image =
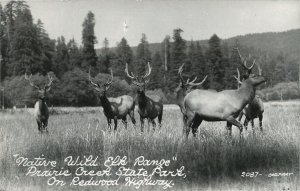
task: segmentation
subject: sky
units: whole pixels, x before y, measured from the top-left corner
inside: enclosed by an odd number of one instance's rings
[[[73,37],[80,45],[81,41],[82,24],[88,12],[91,11],[95,14],[96,25],[95,26],[95,34],[98,41],[97,48],[102,47],[104,38],[108,39],[111,47],[115,46],[120,41],[122,37],[126,38],[130,46],[136,46],[142,37],[142,33],[146,34],[149,43],[162,42],[166,35],[172,36],[173,30],[176,28],[184,29],[182,35],[185,40],[201,40],[210,38],[213,34],[217,34],[221,39],[229,38],[238,35],[242,35],[251,33],[274,32],[279,32],[293,29],[300,28],[300,0],[271,0],[244,0],[240,1],[234,0],[215,0],[211,1],[197,0],[26,0],[31,9],[34,20],[41,19],[47,32],[51,38],[56,38],[62,35],[66,37],[67,40]],[[125,33],[123,25],[125,21],[129,29]],[[7,1],[0,0],[1,4],[5,5]]]

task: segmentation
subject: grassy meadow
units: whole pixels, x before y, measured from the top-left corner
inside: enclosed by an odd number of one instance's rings
[[[47,186],[47,178],[25,176],[26,168],[17,166],[13,155],[18,154],[22,156],[32,158],[44,155],[46,159],[58,161],[59,166],[63,165],[64,158],[68,156],[81,157],[89,155],[98,156],[101,165],[110,156],[127,156],[129,162],[127,166],[132,166],[135,158],[142,156],[148,159],[171,159],[170,170],[185,166],[186,177],[174,177],[174,186],[168,190],[300,190],[299,181],[299,161],[300,141],[299,137],[300,117],[300,106],[297,102],[283,103],[266,103],[263,124],[264,131],[260,133],[257,118],[255,122],[257,128],[253,132],[249,123],[248,131],[244,131],[244,138],[240,139],[238,129],[234,126],[232,139],[226,136],[225,122],[219,122],[211,123],[203,122],[198,130],[198,136],[194,139],[190,133],[188,141],[182,134],[182,125],[181,114],[177,106],[166,106],[164,110],[162,129],[158,128],[154,131],[146,125],[145,132],[140,134],[139,117],[136,112],[135,118],[138,122],[136,130],[128,117],[128,130],[124,129],[123,124],[119,121],[117,133],[108,130],[106,120],[100,108],[51,108],[52,114],[49,119],[49,136],[41,136],[38,132],[36,122],[29,109],[15,112],[9,111],[0,113],[0,191],[23,190],[34,191],[47,190],[137,190],[133,187],[118,186],[106,187],[97,187],[91,186],[83,187],[66,185],[61,187],[57,186]],[[283,177],[268,177],[269,173],[285,173],[286,171],[294,175]],[[241,176],[243,172],[258,172],[263,174],[253,178]],[[163,190],[158,186],[144,186],[139,190]]]

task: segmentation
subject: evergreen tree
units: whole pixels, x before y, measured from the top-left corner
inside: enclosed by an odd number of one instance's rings
[[[186,44],[185,40],[181,37],[181,33],[184,31],[182,29],[178,28],[173,31],[173,39],[174,41],[172,45],[171,60],[170,69],[168,73],[169,73],[169,78],[168,78],[170,83],[169,86],[170,89],[174,89],[177,85],[177,82],[179,82],[178,69],[186,60]]]
[[[209,76],[210,82],[210,88],[215,89],[218,91],[224,89],[225,87],[225,83],[224,79],[225,73],[225,67],[223,64],[222,60],[223,58],[221,50],[220,41],[219,37],[218,36],[214,34],[209,40],[209,48],[207,52],[208,68],[209,73],[210,77]]]
[[[94,46],[97,42],[96,37],[94,32],[95,22],[95,18],[94,14],[90,11],[89,11],[82,25],[83,27],[82,35],[83,53],[83,60],[84,58],[82,65],[83,68],[88,69],[90,65],[91,66],[96,66],[97,58]]]
[[[148,42],[145,34],[142,34],[142,37],[140,42],[138,46],[137,47],[137,53],[136,57],[137,67],[136,65],[137,69],[136,70],[139,75],[144,75],[147,67],[147,63],[151,61],[151,53],[149,49],[149,44]]]
[[[68,54],[69,58],[68,71],[72,70],[77,67],[79,67],[81,66],[82,58],[82,51],[78,46],[74,38],[72,38],[67,44]]]
[[[154,55],[152,59],[152,70],[150,80],[147,86],[147,89],[152,89],[163,88],[164,86],[164,82],[163,78],[164,68],[163,59],[161,57],[160,53],[157,51]]]
[[[8,57],[7,52],[8,46],[7,33],[6,22],[6,17],[3,9],[1,3],[0,4],[0,73],[0,82],[5,78],[6,74],[6,59]]]
[[[171,48],[170,37],[168,34],[164,39],[161,46],[162,47],[163,63],[163,82],[165,88],[167,86],[168,78],[168,72],[171,61]]]
[[[41,52],[42,50],[42,59],[41,57],[42,64],[41,62],[42,67],[42,71],[40,71],[44,76],[47,72],[51,71],[53,62],[53,58],[55,51],[55,41],[50,39],[45,29],[44,29],[42,21],[38,19],[36,26],[38,33],[38,37],[40,45],[38,46],[42,47]]]
[[[65,38],[62,36],[58,38],[56,44],[56,53],[54,59],[55,62],[54,63],[53,70],[55,73],[57,77],[61,78],[64,73],[67,72],[69,65],[69,53],[68,48],[65,42]]]
[[[110,50],[109,46],[109,42],[107,38],[105,38],[103,42],[103,48],[101,49],[100,58],[99,56],[100,65],[99,70],[104,73],[110,73],[109,70],[109,69],[111,66],[111,60],[113,59],[113,55],[111,51]]]
[[[11,44],[12,44],[10,51],[11,51],[12,63],[10,63],[9,69],[10,75],[20,75],[24,74],[25,70],[29,70],[33,73],[41,72],[42,68],[41,62],[42,48],[41,44],[38,38],[38,29],[34,26],[32,17],[31,13],[29,9],[25,9],[18,12],[15,22],[15,27]]]
[[[273,79],[274,85],[281,82],[285,82],[287,78],[287,73],[285,59],[283,53],[281,53],[277,56],[276,61],[276,63],[273,75]]]
[[[128,63],[131,72],[132,71],[133,71],[132,63],[133,59],[133,54],[132,50],[128,44],[126,39],[124,38],[122,38],[120,43],[117,46],[116,53],[116,57],[113,59],[112,64],[112,68],[116,76],[119,76],[124,79],[125,77],[125,71],[124,73],[126,63]]]

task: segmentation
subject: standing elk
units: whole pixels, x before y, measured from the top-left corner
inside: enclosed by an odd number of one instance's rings
[[[111,121],[113,118],[114,122],[114,131],[118,130],[117,129],[117,120],[122,118],[122,122],[127,130],[127,118],[126,120],[127,115],[129,115],[134,126],[136,122],[134,116],[134,112],[135,104],[134,100],[131,96],[127,95],[123,95],[115,98],[107,98],[106,93],[111,86],[111,84],[113,81],[113,73],[111,69],[111,79],[109,79],[103,84],[102,85],[98,83],[93,82],[90,75],[90,70],[89,73],[89,79],[90,83],[94,86],[94,89],[100,93],[99,97],[102,105],[105,116],[106,116],[109,129],[111,129]]]
[[[183,121],[185,124],[186,118],[184,105],[184,97],[190,92],[192,87],[197,86],[199,86],[203,84],[207,78],[207,76],[200,82],[199,83],[195,83],[195,82],[197,79],[197,77],[196,77],[191,81],[189,81],[189,77],[185,83],[185,79],[184,81],[182,74],[184,65],[183,63],[179,69],[178,68],[178,72],[180,79],[180,81],[178,86],[175,90],[176,100],[177,105],[180,107],[181,112],[183,115]],[[185,131],[185,128],[183,128],[183,131]]]
[[[248,122],[251,121],[252,129],[254,128],[254,120],[255,118],[259,118],[260,131],[261,130],[262,132],[262,123],[264,108],[263,102],[261,98],[257,95],[255,95],[255,96],[251,102],[247,105],[245,107],[241,112],[238,117],[238,121],[242,121],[241,120],[244,114],[245,115],[245,119],[244,124],[246,130],[247,130]],[[241,82],[240,78],[240,74],[238,68],[237,70],[237,76],[235,76],[233,77],[237,80],[238,86],[239,89],[239,85],[243,83]],[[262,73],[260,66],[258,65],[259,74],[261,75],[261,71]]]
[[[145,95],[146,84],[149,82],[149,79],[145,79],[151,74],[151,68],[149,62],[148,63],[148,73],[146,73],[143,77],[139,78],[139,77],[134,75],[133,73],[129,74],[128,69],[128,65],[126,62],[126,66],[125,70],[126,74],[138,88],[137,90],[137,94],[138,112],[140,116],[141,128],[141,132],[143,132],[144,126],[144,119],[148,119],[148,123],[150,121],[152,124],[154,129],[156,126],[155,119],[157,116],[159,125],[161,128],[161,124],[163,112],[163,105],[161,102],[157,102],[151,99]]]
[[[243,81],[240,88],[236,90],[226,90],[218,92],[214,92],[206,90],[200,90],[198,89],[190,92],[184,99],[184,105],[186,112],[187,121],[186,122],[186,136],[188,137],[189,132],[191,127],[194,136],[196,136],[197,129],[203,120],[208,121],[227,121],[227,128],[231,137],[231,131],[232,125],[238,126],[241,135],[243,130],[243,125],[238,121],[236,119],[244,107],[252,101],[255,95],[256,87],[265,81],[264,77],[260,75],[250,74],[249,78]]]
[[[41,88],[33,83],[31,80],[32,74],[31,74],[29,78],[25,72],[25,80],[29,81],[29,84],[33,87],[38,90],[39,96],[39,100],[35,103],[34,110],[34,116],[36,119],[38,125],[38,129],[40,133],[43,133],[43,131],[47,131],[45,132],[48,133],[48,127],[47,129],[48,124],[49,112],[48,107],[46,103],[47,96],[47,92],[49,92],[50,91],[53,80],[53,79],[48,73],[49,83],[44,85],[44,88]]]

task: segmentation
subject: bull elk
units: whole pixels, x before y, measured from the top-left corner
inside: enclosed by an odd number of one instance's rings
[[[197,77],[195,77],[192,81],[188,81],[190,80],[188,77],[187,81],[184,80],[182,74],[184,65],[183,63],[179,69],[178,68],[178,72],[180,79],[180,81],[178,87],[174,90],[176,97],[176,102],[180,109],[182,114],[183,114],[183,118],[184,124],[186,120],[185,113],[185,109],[183,104],[184,102],[184,97],[188,94],[186,93],[190,92],[192,87],[198,86],[202,85],[205,81],[207,77],[207,76],[200,82],[199,83],[195,83],[195,82],[197,79]],[[185,128],[183,128],[183,131],[185,131]]]
[[[127,95],[123,95],[115,98],[107,98],[106,93],[111,86],[111,84],[113,81],[113,73],[111,69],[111,79],[109,79],[103,84],[101,84],[93,82],[90,75],[90,70],[89,73],[89,79],[90,83],[94,86],[94,89],[100,93],[99,96],[103,109],[105,117],[106,116],[109,129],[111,129],[111,121],[113,118],[114,122],[114,129],[116,132],[117,128],[117,123],[118,119],[122,119],[122,121],[126,129],[127,129],[127,115],[129,115],[134,126],[136,122],[134,116],[134,112],[135,104],[134,100],[131,96]]]
[[[255,95],[256,87],[265,81],[264,77],[260,75],[250,74],[248,79],[247,79],[242,82],[241,87],[236,90],[226,90],[218,92],[214,92],[206,90],[194,90],[187,94],[187,95],[184,99],[184,108],[185,106],[187,120],[185,125],[186,127],[186,132],[187,138],[191,127],[194,136],[195,136],[198,128],[202,121],[227,121],[227,130],[229,131],[229,135],[231,135],[231,131],[232,125],[237,126],[242,134],[243,129],[243,125],[238,121],[236,119],[244,107],[252,101]]]
[[[38,125],[38,129],[40,133],[43,133],[44,130],[47,134],[48,132],[48,130],[47,125],[48,127],[49,112],[48,107],[46,102],[47,96],[47,92],[49,92],[50,91],[53,80],[53,78],[48,74],[49,83],[44,85],[43,89],[33,83],[31,80],[32,74],[31,74],[29,78],[25,72],[25,80],[29,81],[29,84],[37,90],[39,95],[38,98],[40,99],[35,103],[34,110],[34,116],[36,119]]]
[[[134,75],[133,73],[129,74],[128,69],[128,65],[126,62],[125,74],[131,79],[133,84],[134,84],[138,87],[137,92],[138,114],[139,112],[141,125],[141,130],[143,133],[144,125],[144,119],[148,119],[148,123],[150,121],[152,124],[154,129],[156,127],[155,118],[158,118],[158,123],[161,128],[161,124],[163,112],[163,104],[159,102],[157,102],[151,99],[145,95],[146,84],[150,81],[147,79],[151,73],[151,68],[149,62],[148,63],[148,71],[145,75],[140,78],[140,77]]]
[[[254,128],[254,120],[255,118],[259,118],[260,131],[261,130],[262,132],[262,123],[264,108],[263,102],[261,98],[257,95],[255,95],[255,96],[251,102],[247,105],[245,107],[239,115],[238,117],[238,121],[241,121],[243,114],[245,116],[244,125],[247,131],[248,122],[251,121],[252,129]],[[240,77],[240,74],[238,68],[237,71],[237,76],[235,76],[233,77],[237,80],[238,86],[239,89],[239,84],[242,84]],[[261,75],[262,71],[259,65],[258,65],[259,75]],[[248,78],[250,76],[245,76]],[[248,74],[250,75],[252,73]]]

